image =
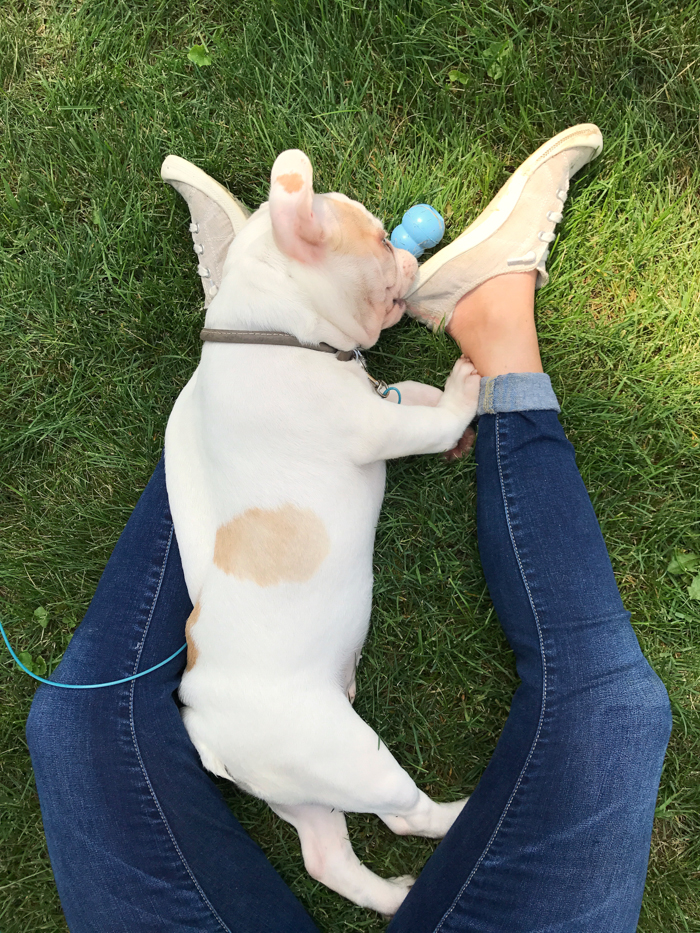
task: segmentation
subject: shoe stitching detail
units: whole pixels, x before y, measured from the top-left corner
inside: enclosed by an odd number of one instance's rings
[[[168,834],[180,860],[201,898],[225,933],[232,933],[229,928],[218,914],[198,882],[176,840],[153,787],[144,764],[136,736],[134,718],[134,696],[135,680],[130,684],[129,709],[130,725],[132,740],[143,776],[153,801],[160,815],[163,824]],[[170,551],[175,527],[171,521],[169,535],[159,580],[141,641],[138,647],[133,673],[137,673],[138,667],[147,635],[160,593]]]
[[[539,739],[546,710],[547,682],[547,667],[542,634],[538,614],[515,540],[506,494],[501,461],[500,448],[499,416],[497,412],[495,419],[496,450],[500,485],[507,524],[512,547],[528,597],[537,629],[543,668],[543,684],[540,716],[535,736],[525,762],[497,824],[488,842],[464,884],[433,932],[438,933],[453,911],[487,854],[497,835],[523,779]]]

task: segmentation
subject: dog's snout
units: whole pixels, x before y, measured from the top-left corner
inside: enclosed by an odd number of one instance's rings
[[[409,251],[402,249],[397,251],[400,255],[400,260],[404,274],[414,276],[418,267],[418,261]]]
[[[402,275],[405,281],[405,286],[408,287],[413,281],[417,273],[418,267],[418,261],[411,253],[406,250],[396,250],[400,254],[399,267]]]

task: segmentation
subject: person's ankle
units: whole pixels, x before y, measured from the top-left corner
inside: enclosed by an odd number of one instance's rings
[[[446,329],[460,347],[464,355],[470,357],[481,376],[493,376],[513,372],[542,372],[534,316],[534,295],[537,272],[507,274],[490,279],[460,299]]]

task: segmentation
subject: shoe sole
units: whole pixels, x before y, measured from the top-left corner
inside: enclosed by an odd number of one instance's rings
[[[190,185],[200,191],[214,202],[224,211],[231,222],[235,236],[239,233],[251,214],[250,210],[230,193],[224,186],[217,182],[198,167],[183,158],[171,154],[166,157],[161,167],[161,176],[166,183],[179,182]]]
[[[530,155],[508,180],[480,215],[451,243],[421,265],[415,280],[410,289],[404,297],[409,298],[449,261],[480,244],[498,230],[511,215],[529,178],[550,158],[575,146],[591,146],[594,152],[584,165],[598,157],[603,149],[602,133],[595,124],[582,124],[567,129],[549,140]]]

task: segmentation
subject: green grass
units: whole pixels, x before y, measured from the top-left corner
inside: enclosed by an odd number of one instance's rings
[[[201,300],[184,204],[159,178],[160,161],[171,151],[198,163],[253,207],[265,198],[272,160],[283,148],[302,147],[315,163],[317,190],[339,190],[361,200],[392,229],[408,206],[424,199],[443,212],[452,238],[532,149],[569,124],[595,120],[606,135],[606,152],[575,182],[550,265],[553,280],[537,300],[544,361],[563,404],[562,417],[599,516],[622,592],[644,650],[669,689],[676,722],[664,770],[640,930],[646,933],[700,932],[699,603],[686,593],[690,578],[665,573],[674,548],[699,552],[700,257],[699,214],[700,4],[698,0],[503,2],[243,0],[239,3],[174,0],[18,0],[0,10],[0,297],[1,511],[0,611],[15,645],[54,667],[86,607],[108,556],[159,455],[169,409],[197,362]],[[374,624],[359,677],[358,708],[427,791],[447,800],[474,788],[504,722],[516,680],[513,663],[487,597],[476,551],[474,464],[448,465],[434,457],[391,463],[377,544]],[[0,928],[5,933],[66,932],[51,873],[23,729],[35,686],[3,655],[0,667]],[[318,886],[304,873],[294,834],[259,802],[226,790],[232,806],[324,930],[378,931],[385,923]],[[368,355],[375,376],[443,382],[457,353],[448,339],[405,320]],[[359,856],[381,874],[419,871],[433,844],[395,837],[372,817],[352,816],[350,833]],[[188,47],[205,41],[213,64],[200,70],[186,58]],[[49,610],[45,629],[32,616],[39,605]]]

